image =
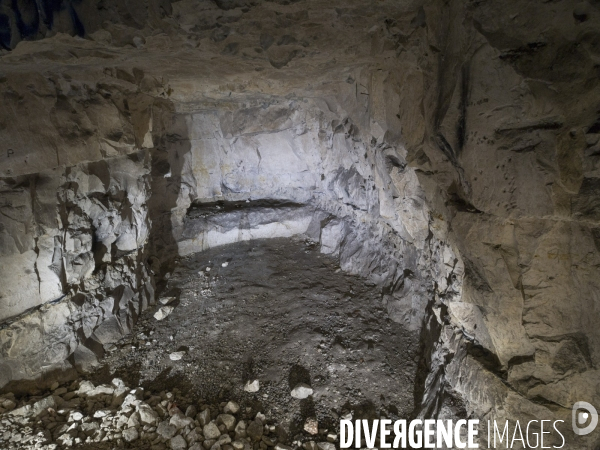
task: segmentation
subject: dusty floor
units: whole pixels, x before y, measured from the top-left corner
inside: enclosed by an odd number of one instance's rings
[[[261,411],[290,431],[290,437],[300,435],[306,417],[317,417],[321,428],[334,429],[341,415],[353,410],[355,417],[378,416],[409,418],[413,408],[413,388],[417,363],[418,337],[390,320],[382,305],[379,289],[360,278],[341,272],[335,259],[321,254],[315,244],[300,238],[245,242],[217,248],[181,259],[170,277],[162,297],[174,295],[176,308],[165,320],[158,321],[153,317],[154,307],[144,313],[131,336],[122,341],[103,361],[104,367],[93,376],[98,381],[106,381],[115,374],[133,385],[141,385],[155,391],[177,388],[182,392],[183,403],[215,402],[228,397]],[[297,382],[305,382],[314,389],[313,396],[303,400],[292,399],[290,392]],[[243,391],[244,383],[250,379],[260,380],[260,391],[254,394]],[[178,351],[186,351],[181,360],[171,361],[169,354]]]

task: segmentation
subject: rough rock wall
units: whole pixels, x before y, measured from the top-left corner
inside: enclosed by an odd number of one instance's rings
[[[0,330],[0,381],[2,385],[12,380],[37,378],[41,374],[73,366],[86,369],[103,353],[103,345],[116,341],[130,329],[138,313],[153,300],[154,288],[143,257],[143,247],[148,238],[149,226],[146,204],[149,194],[149,159],[146,150],[125,156],[3,180],[3,198],[9,200],[3,206],[1,219],[3,240],[0,273],[2,280],[2,317],[4,321]]]
[[[147,194],[146,177],[148,172],[143,155],[133,154],[131,158],[117,158],[71,167],[61,170],[56,169],[4,180],[2,226],[3,236],[1,275],[4,281],[0,295],[4,300],[2,307],[2,319],[12,317],[28,309],[50,301],[57,301],[72,289],[78,289],[102,264],[111,264],[114,259],[138,249],[147,239],[148,230],[147,215],[144,206]]]
[[[66,33],[81,37],[91,34],[102,28],[103,23],[125,24],[133,28],[141,28],[148,25],[154,24],[171,12],[171,3],[166,0],[126,2],[106,2],[99,0],[87,1],[57,0],[27,0],[19,1],[3,0],[0,4],[0,49],[14,49],[19,42],[26,40],[39,39],[52,36],[57,33]],[[136,44],[133,40],[129,44]]]
[[[451,249],[429,236],[429,217],[424,195],[414,171],[406,166],[402,144],[387,144],[381,131],[387,125],[371,118],[369,101],[360,107],[355,83],[339,82],[342,95],[334,89],[322,94],[328,103],[301,98],[293,100],[271,98],[270,104],[262,100],[257,105],[239,104],[209,111],[176,113],[172,121],[177,131],[155,151],[155,165],[162,167],[154,182],[154,192],[169,192],[170,201],[157,193],[152,200],[160,204],[162,221],[153,221],[156,253],[164,255],[185,255],[219,245],[260,237],[278,237],[304,233],[321,243],[324,252],[339,256],[343,270],[371,278],[386,289],[385,301],[393,318],[416,330],[420,327],[428,301],[433,295],[433,280],[437,280],[442,292],[461,278],[462,270]],[[384,88],[371,91],[372,102],[383,101],[386,94]],[[373,138],[370,128],[371,121],[381,139]],[[232,210],[228,210],[228,203],[241,202]],[[214,202],[224,202],[222,212]]]
[[[141,310],[154,301],[154,282],[147,261],[147,244],[151,227],[148,204],[151,193],[151,154],[143,148],[153,144],[148,130],[154,102],[136,91],[134,79],[123,82],[116,73],[104,71],[107,83],[52,73],[3,77],[3,95],[6,107],[2,109],[2,132],[5,144],[1,183],[3,200],[0,218],[0,267],[1,375],[0,384],[4,385],[12,380],[33,379],[72,368],[89,369],[103,353],[105,347],[129,331]]]
[[[411,50],[422,56],[413,73],[424,73],[424,88],[413,95],[423,99],[418,108],[403,103],[417,118],[422,111],[426,138],[408,144],[409,158],[425,188],[431,209],[448,223],[448,240],[455,244],[466,269],[460,302],[443,301],[434,306],[442,313],[431,317],[429,338],[432,342],[431,373],[426,381],[423,415],[448,414],[452,397],[464,399],[467,413],[486,419],[563,419],[565,433],[570,427],[571,406],[579,399],[600,405],[598,377],[598,327],[594,324],[600,305],[598,293],[598,175],[598,45],[600,12],[595,2],[497,2],[449,2],[443,14],[436,4],[424,5],[422,35],[427,45]],[[599,440],[597,432],[583,439],[567,432],[568,448],[595,448]],[[444,204],[435,197],[441,191]]]

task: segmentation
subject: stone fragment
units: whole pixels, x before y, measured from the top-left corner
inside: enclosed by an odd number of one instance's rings
[[[202,427],[211,421],[210,410],[206,408],[196,416],[196,419]]]
[[[116,427],[120,429],[126,426],[127,423],[129,419],[128,416],[123,413],[117,416],[116,425]],[[104,428],[110,428],[107,424]]]
[[[188,406],[185,412],[185,415],[188,417],[192,418],[196,417],[197,414],[197,410],[195,406],[191,405],[189,406]]]
[[[94,412],[93,417],[96,418],[102,418],[107,416],[110,415],[111,411],[110,410],[102,409]]]
[[[224,444],[229,444],[232,442],[231,437],[227,434],[223,434],[218,438],[217,443],[218,443],[222,446],[226,445]]]
[[[127,410],[132,408],[136,408],[141,402],[136,398],[134,394],[128,394],[123,401],[121,405],[121,409],[123,410]]]
[[[169,354],[169,358],[173,361],[177,361],[182,359],[186,352],[184,351],[179,351],[177,352],[173,352]]]
[[[113,378],[111,381],[111,386],[115,389],[125,389],[129,390],[122,379],[118,378]]]
[[[217,425],[214,421],[211,421],[203,427],[203,432],[205,439],[216,439],[221,435],[221,431],[219,429]]]
[[[222,424],[226,427],[227,431],[233,431],[235,427],[236,423],[236,421],[235,417],[229,414],[220,414],[217,418],[217,424]]]
[[[134,412],[129,418],[127,422],[127,427],[130,428],[132,427],[139,428],[141,424],[140,423],[139,417],[140,417],[138,412]]]
[[[164,306],[160,308],[159,308],[157,312],[155,313],[153,317],[158,321],[160,321],[164,319],[171,314],[174,309],[174,307],[170,306]]]
[[[169,444],[171,449],[174,450],[184,450],[188,448],[187,443],[183,437],[180,435],[178,435],[169,440]]]
[[[87,423],[82,423],[80,426],[81,431],[87,436],[91,436],[97,431],[100,429],[100,425],[96,422],[85,422]]]
[[[248,437],[255,441],[259,441],[262,438],[264,430],[263,428],[263,424],[261,420],[255,420],[250,422],[246,430]]]
[[[159,403],[154,408],[154,409],[161,418],[166,417],[168,414],[167,408],[163,405]]]
[[[291,392],[291,396],[297,399],[304,399],[312,395],[313,391],[311,387],[303,383],[299,383],[293,388]]]
[[[129,391],[129,389],[120,378],[115,378],[111,381],[111,385],[114,389],[113,396],[113,404],[116,405],[120,402]]]
[[[318,423],[316,419],[312,418],[307,418],[304,424],[304,430],[310,434],[315,435],[319,434],[318,433]]]
[[[235,432],[235,439],[237,440],[245,438],[247,435],[246,431],[247,425],[245,421],[241,420],[237,424],[234,430]]]
[[[104,384],[106,385],[100,385],[86,392],[86,395],[91,398],[93,398],[102,395],[113,395],[115,390],[114,387]]]
[[[10,399],[3,399],[1,404],[2,408],[6,411],[10,411],[14,409],[16,406],[16,402]]]
[[[277,443],[277,438],[273,437],[270,437],[266,435],[263,435],[261,439],[268,447],[274,447]]]
[[[38,415],[49,408],[56,408],[57,404],[56,403],[55,397],[51,396],[45,398],[34,403],[32,410],[33,415],[37,416]]]
[[[276,449],[274,450],[292,450],[294,449],[290,446],[279,443],[277,443],[274,448]]]
[[[162,438],[167,439],[171,439],[176,434],[177,430],[177,428],[169,423],[168,421],[164,421],[160,422],[156,430],[156,431]]]
[[[69,392],[65,394],[61,397],[66,401],[68,401],[78,396],[76,392]]]
[[[239,405],[236,402],[230,401],[225,405],[224,409],[223,407],[223,412],[229,414],[236,414],[240,409]]]
[[[77,395],[81,396],[87,394],[87,393],[95,388],[94,384],[88,381],[82,381],[79,386],[79,387],[77,391]]]
[[[176,300],[176,297],[163,297],[159,299],[159,302],[163,305],[168,305],[172,303]]]
[[[186,439],[190,444],[196,442],[201,441],[203,440],[202,431],[200,427],[196,427],[186,435]]]
[[[203,441],[203,447],[207,450],[208,450],[216,443],[216,439],[208,439]]]
[[[174,404],[173,404],[168,408],[168,412],[169,416],[179,415],[183,416],[183,412]]]
[[[192,419],[180,413],[176,414],[174,414],[171,418],[169,423],[174,426],[178,429],[181,429],[193,423]]]
[[[146,403],[139,403],[137,412],[138,411],[141,423],[145,425],[154,425],[158,422],[159,418],[158,414]]]
[[[312,441],[307,441],[309,442],[305,442],[303,445],[304,450],[318,450],[316,442]]]
[[[317,445],[318,450],[336,450],[335,446],[333,443],[325,442],[318,442]]]
[[[77,422],[82,420],[84,416],[83,415],[81,412],[77,411],[72,411],[69,415],[68,422]]]
[[[73,446],[73,439],[71,435],[66,433],[65,433],[61,435],[56,439],[56,440],[58,444],[63,446],[65,447],[69,447]]]
[[[244,391],[251,393],[258,392],[260,388],[260,385],[259,380],[252,380],[254,381],[249,381],[245,384],[244,389]]]
[[[232,446],[234,450],[244,450],[246,441],[238,440],[236,440],[232,442]]]
[[[128,428],[122,432],[122,438],[127,442],[131,442],[139,438],[139,433],[137,429],[132,427],[133,428]]]

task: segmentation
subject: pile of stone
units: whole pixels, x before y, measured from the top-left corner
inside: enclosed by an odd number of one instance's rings
[[[158,450],[295,450],[301,447],[305,450],[335,450],[335,445],[330,442],[296,441],[288,445],[277,426],[267,424],[266,417],[260,412],[253,414],[251,408],[241,408],[237,403],[230,401],[216,406],[204,405],[197,409],[194,405],[187,406],[184,411],[177,406],[178,397],[173,393],[164,391],[155,395],[141,388],[131,389],[116,377],[110,384],[96,386],[88,381],[76,381],[67,387],[60,387],[56,382],[50,395],[17,400],[13,394],[0,395],[0,448],[8,450],[17,449],[42,449],[53,450],[76,447],[88,444],[94,448],[138,448]],[[326,436],[331,442],[335,437]]]

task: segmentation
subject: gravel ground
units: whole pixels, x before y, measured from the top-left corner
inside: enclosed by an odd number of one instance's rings
[[[133,386],[140,385],[157,392],[167,389],[180,391],[180,407],[207,402],[217,403],[225,399],[232,399],[261,412],[287,429],[291,438],[301,437],[306,419],[317,418],[320,430],[335,430],[341,416],[353,412],[355,418],[373,418],[383,415],[389,418],[410,418],[413,408],[413,390],[418,358],[418,336],[390,320],[381,302],[381,290],[363,279],[340,272],[336,259],[322,254],[314,243],[300,238],[253,241],[215,248],[177,261],[159,298],[175,309],[160,322],[153,317],[161,303],[144,313],[130,336],[118,343],[102,362],[103,366],[90,378],[97,382],[107,382],[117,375]],[[293,398],[290,393],[301,382],[313,389],[312,395],[303,399]],[[260,390],[253,393],[244,391],[245,383],[259,380]]]

